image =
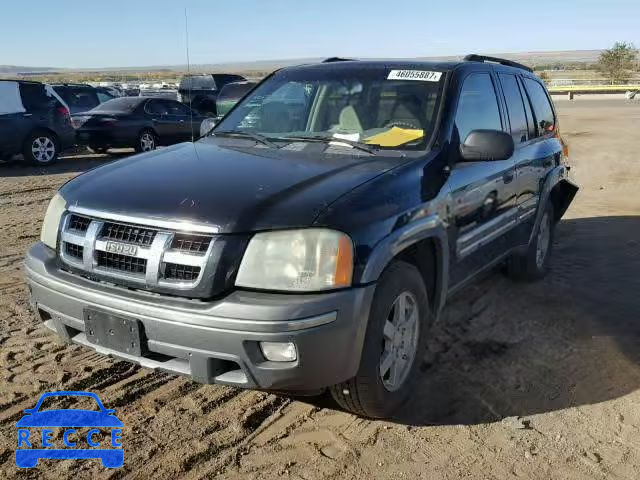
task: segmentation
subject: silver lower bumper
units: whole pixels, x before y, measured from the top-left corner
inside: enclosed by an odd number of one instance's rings
[[[248,388],[310,390],[334,384],[352,377],[358,369],[370,305],[375,286],[371,286],[321,294],[291,295],[236,291],[221,299],[207,302],[135,291],[89,280],[60,270],[54,251],[39,242],[31,248],[26,257],[26,272],[33,306],[47,326],[56,332],[67,341],[85,345],[101,353],[138,363],[147,368],[158,369],[191,376],[194,380],[206,383],[219,383]],[[133,356],[89,343],[84,333],[84,310],[93,308],[141,321],[151,356]],[[259,347],[259,341],[294,342],[299,355],[295,362],[270,362],[263,357]]]

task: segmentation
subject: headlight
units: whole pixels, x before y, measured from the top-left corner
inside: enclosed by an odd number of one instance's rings
[[[241,263],[236,280],[236,286],[261,289],[287,291],[318,291],[351,286],[353,267],[353,247],[350,238],[343,233],[327,229],[313,228],[311,229],[257,233],[250,241]]]
[[[58,230],[61,217],[66,207],[66,202],[62,196],[57,192],[53,198],[52,198],[46,211],[41,231],[41,241],[51,248],[56,249],[57,243]]]

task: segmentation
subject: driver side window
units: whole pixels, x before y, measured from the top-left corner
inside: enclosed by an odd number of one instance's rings
[[[468,76],[465,80],[460,95],[455,120],[455,125],[458,131],[460,142],[463,143],[471,131],[479,129],[502,130],[502,124],[496,95],[493,83],[489,73],[475,73]]]

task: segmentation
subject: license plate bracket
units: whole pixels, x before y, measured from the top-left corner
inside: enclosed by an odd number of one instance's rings
[[[136,356],[140,356],[146,353],[146,340],[142,323],[139,320],[111,314],[112,313],[91,309],[84,309],[85,332],[86,338],[90,343],[124,353]]]

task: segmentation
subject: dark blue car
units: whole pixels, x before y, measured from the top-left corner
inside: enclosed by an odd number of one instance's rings
[[[114,409],[106,409],[95,393],[76,391],[47,392],[41,396],[34,408],[25,410],[26,414],[16,424],[19,430],[18,435],[18,449],[15,454],[16,466],[23,468],[28,468],[36,466],[40,458],[69,459],[82,459],[99,458],[105,468],[116,468],[123,465],[124,455],[123,449],[114,438],[119,440],[120,430],[124,424],[114,415]],[[65,448],[59,449],[53,448],[51,443],[45,441],[50,440],[51,436],[45,437],[46,428],[61,427],[67,429],[63,436],[65,446],[72,447],[81,442],[78,438],[72,444],[68,438],[68,434],[77,433],[74,428],[91,427],[86,436],[87,446],[100,447],[99,443],[94,441],[93,435],[99,432],[98,428],[111,429],[111,448]],[[77,396],[93,397],[100,410],[66,409],[58,409],[43,411],[38,411],[46,397]],[[32,448],[40,438],[35,436],[31,438],[27,429],[32,427],[42,428],[42,448]],[[26,446],[30,448],[20,448]]]

